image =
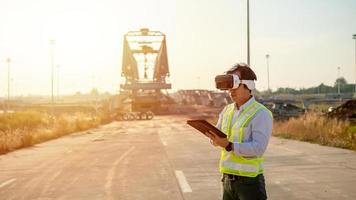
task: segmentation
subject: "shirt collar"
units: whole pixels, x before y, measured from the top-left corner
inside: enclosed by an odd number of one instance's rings
[[[255,101],[255,100],[254,96],[251,96],[249,100],[239,107],[239,109],[237,109],[236,103],[234,104],[234,108],[237,110],[243,110],[248,106]]]

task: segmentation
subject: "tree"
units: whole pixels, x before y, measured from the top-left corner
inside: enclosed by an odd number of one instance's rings
[[[334,90],[338,91],[337,90],[338,86],[338,82],[340,85],[340,91],[343,93],[353,93],[354,91],[354,84],[348,84],[345,78],[343,77],[341,77],[337,79],[336,80],[334,84]]]
[[[339,83],[341,88],[345,86],[346,84],[347,86],[347,82],[345,78],[343,77],[339,77],[341,78],[337,78],[334,84],[334,87],[338,87],[338,83]]]
[[[340,92],[343,93],[353,93],[355,85],[353,84],[348,84],[345,78],[341,77],[335,80],[334,86],[329,86],[322,83],[316,87],[304,88],[297,89],[291,88],[285,87],[287,88],[279,88],[272,94],[321,94],[334,93],[339,90],[338,89],[338,82],[340,85]]]
[[[323,83],[321,83],[318,87],[317,85],[316,93],[330,93],[334,92],[334,88],[330,86],[328,86]]]

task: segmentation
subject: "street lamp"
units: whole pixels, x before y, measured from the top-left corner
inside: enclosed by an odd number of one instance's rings
[[[55,40],[53,39],[50,40],[51,50],[51,102],[52,110],[53,112],[54,100],[54,50]]]
[[[6,60],[8,67],[8,85],[6,86],[8,86],[7,90],[8,88],[8,94],[7,97],[9,102],[10,98],[10,68],[11,60],[12,59],[8,58]]]
[[[60,65],[57,65],[57,101],[59,98],[59,71]]]
[[[197,89],[200,89],[200,76],[195,77],[197,78]]]
[[[10,87],[11,93],[15,98],[15,90],[14,87],[15,89],[14,79],[15,78],[10,78]]]
[[[356,93],[356,34],[353,34],[353,38],[355,41],[355,75],[354,90],[355,95]]]
[[[269,59],[270,55],[268,54],[266,54],[266,58],[267,68],[267,73],[268,87],[268,92],[270,92],[270,80],[269,77],[270,79],[269,74]]]
[[[340,96],[340,67],[337,67],[338,72],[337,75],[337,81],[338,93]]]

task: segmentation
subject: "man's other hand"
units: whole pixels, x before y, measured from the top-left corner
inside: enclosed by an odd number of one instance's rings
[[[227,138],[222,138],[217,135],[213,132],[211,131],[209,131],[205,134],[209,136],[210,140],[211,140],[213,145],[215,146],[217,145],[223,148],[224,148],[229,144],[229,140],[228,142]]]
[[[214,146],[217,147],[218,145],[216,143],[215,144],[213,140],[209,138],[210,143]]]

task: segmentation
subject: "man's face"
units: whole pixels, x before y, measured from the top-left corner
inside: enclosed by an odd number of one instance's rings
[[[229,90],[229,94],[231,98],[235,103],[239,103],[243,101],[250,96],[250,91],[242,84],[240,84],[238,88],[232,89]],[[238,72],[237,73],[237,74],[240,78],[240,73]]]
[[[241,83],[239,87],[234,89],[230,89],[229,92],[231,99],[235,102],[241,102],[241,101],[243,98],[245,94],[245,89],[243,85]]]

